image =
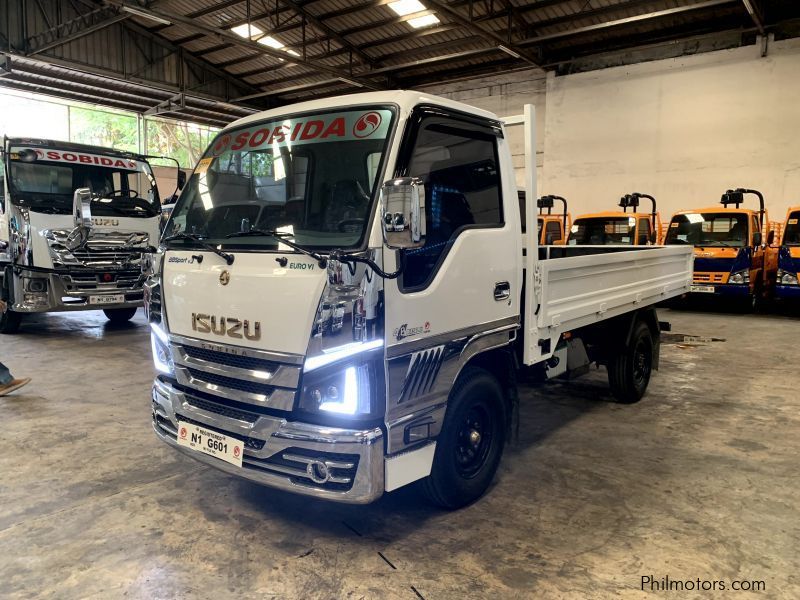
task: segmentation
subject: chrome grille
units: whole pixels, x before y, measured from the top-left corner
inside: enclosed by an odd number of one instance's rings
[[[44,230],[44,235],[47,241],[54,267],[58,268],[73,267],[80,267],[103,270],[136,269],[140,267],[142,253],[147,250],[149,243],[149,234],[142,232],[110,232],[90,231],[88,240],[83,244],[78,244],[74,238],[74,230]]]
[[[269,396],[274,390],[274,386],[265,385],[219,375],[210,372],[189,368],[188,371],[192,377],[199,379],[212,384],[254,394]]]
[[[215,351],[210,349],[186,345],[184,350],[188,356],[202,360],[244,369],[261,370],[268,372],[273,372],[277,369],[278,364],[274,362],[256,358]]]
[[[300,358],[293,355],[280,355],[238,346],[231,346],[172,335],[170,343],[177,381],[180,387],[194,394],[198,394],[216,404],[241,411],[259,413],[290,412],[293,408],[301,373]],[[295,362],[287,364],[274,358],[284,358]]]
[[[103,273],[85,272],[87,273],[74,272],[67,275],[61,275],[61,279],[65,289],[69,292],[75,293],[100,291],[105,292],[123,291],[137,289],[137,284],[141,274],[137,271],[112,271],[108,273]],[[109,277],[111,281],[104,281],[105,276]]]

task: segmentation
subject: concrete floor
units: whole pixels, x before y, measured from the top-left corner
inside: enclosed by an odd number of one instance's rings
[[[764,580],[768,598],[800,598],[800,500],[800,395],[797,391],[797,355],[800,320],[781,317],[663,311],[677,333],[704,337],[686,342],[682,335],[672,335],[663,349],[662,368],[642,403],[625,407],[609,401],[603,370],[574,383],[523,389],[519,440],[508,448],[492,491],[475,505],[451,514],[426,506],[414,490],[400,490],[365,508],[309,500],[234,479],[182,457],[157,441],[151,429],[149,391],[152,374],[147,329],[140,312],[129,328],[109,329],[100,313],[42,316],[25,324],[21,335],[1,337],[2,357],[16,375],[35,378],[23,392],[0,400],[0,594],[4,598],[401,598],[578,598],[709,597],[709,593],[642,592],[641,576],[687,580]]]

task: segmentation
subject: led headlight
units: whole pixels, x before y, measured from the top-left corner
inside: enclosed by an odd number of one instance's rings
[[[369,417],[375,415],[377,407],[374,401],[377,383],[370,362],[348,362],[305,373],[299,409],[311,412],[335,414],[348,417]]]
[[[153,356],[154,365],[157,370],[163,373],[170,375],[174,374],[174,365],[172,360],[168,337],[165,331],[156,323],[151,323],[151,345]]]
[[[749,270],[744,270],[733,273],[730,277],[728,283],[737,284],[749,284],[750,280],[750,275]]]
[[[789,272],[782,269],[778,269],[777,276],[777,282],[781,285],[798,285],[798,274]]]

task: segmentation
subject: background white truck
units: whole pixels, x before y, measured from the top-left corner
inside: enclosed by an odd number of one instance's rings
[[[2,274],[2,298],[8,305],[0,317],[0,333],[16,332],[24,314],[40,312],[101,309],[112,322],[122,322],[131,318],[142,303],[141,254],[157,243],[160,231],[160,200],[152,170],[147,157],[100,147],[37,139],[4,138],[0,162],[0,270]]]
[[[294,105],[240,119],[221,132],[200,161],[167,224],[159,251],[151,256],[145,288],[157,375],[152,392],[153,425],[158,438],[199,460],[223,470],[274,487],[333,500],[364,503],[418,479],[430,499],[451,509],[474,501],[489,487],[500,460],[516,395],[516,371],[525,365],[551,377],[577,375],[594,363],[607,365],[612,392],[624,403],[640,400],[658,363],[659,325],[653,304],[687,292],[692,272],[692,249],[677,247],[538,247],[534,236],[522,237],[516,182],[505,129],[513,124],[525,127],[526,165],[535,165],[533,108],[503,124],[494,114],[448,100],[409,91],[367,93]],[[526,173],[527,231],[534,231],[535,167]]]

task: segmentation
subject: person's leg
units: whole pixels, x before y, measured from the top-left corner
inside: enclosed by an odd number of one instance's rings
[[[16,379],[12,376],[8,368],[0,361],[0,396],[4,396],[20,388],[30,382],[30,378]]]
[[[10,372],[8,368],[0,361],[0,386],[6,385],[13,381],[13,377]]]

